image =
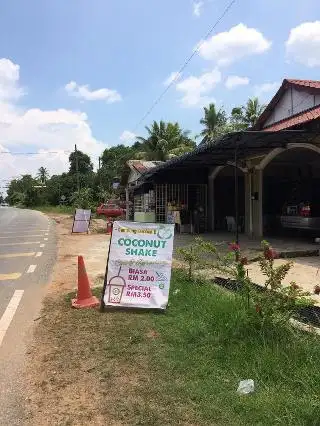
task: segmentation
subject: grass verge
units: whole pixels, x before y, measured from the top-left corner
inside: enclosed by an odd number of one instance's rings
[[[33,210],[37,210],[42,212],[44,213],[63,214],[74,214],[75,208],[72,206],[54,206],[47,205],[43,206],[38,206],[33,208]]]
[[[188,282],[182,272],[175,272],[172,279],[170,302],[166,313],[144,312],[107,312],[102,314],[95,310],[71,310],[70,296],[59,299],[47,299],[42,318],[36,332],[36,344],[33,355],[34,366],[38,365],[38,375],[35,385],[37,391],[33,401],[37,413],[52,419],[52,424],[165,425],[319,425],[320,400],[319,337],[297,331],[287,327],[259,327],[255,316],[250,316],[238,296],[206,283],[195,285]],[[255,380],[256,390],[252,395],[240,396],[236,391],[240,379]]]

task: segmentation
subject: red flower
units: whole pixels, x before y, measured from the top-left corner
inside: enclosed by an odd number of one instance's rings
[[[297,283],[292,282],[290,285],[290,286],[293,290],[297,290],[300,289],[299,285],[295,284]]]
[[[230,243],[229,246],[229,250],[232,251],[237,252],[241,249],[240,248],[239,244],[235,243]]]
[[[268,260],[273,260],[278,258],[279,256],[279,255],[276,250],[275,250],[271,248],[267,248],[264,252],[264,257]]]
[[[240,263],[243,265],[248,265],[248,261],[247,257],[243,257],[240,259]]]
[[[314,294],[319,295],[320,295],[320,285],[316,285],[314,288]]]
[[[258,304],[256,304],[255,307],[256,312],[259,313],[261,312],[261,306]]]

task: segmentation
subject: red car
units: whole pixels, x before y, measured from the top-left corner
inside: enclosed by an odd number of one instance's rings
[[[125,216],[126,212],[126,210],[118,205],[117,204],[113,204],[110,203],[106,204],[101,204],[97,209],[97,214],[100,215],[104,215],[107,217],[116,217]]]

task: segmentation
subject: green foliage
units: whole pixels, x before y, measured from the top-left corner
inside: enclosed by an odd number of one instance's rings
[[[69,157],[69,164],[70,162],[69,173],[72,174],[76,174],[77,172],[77,158],[78,160],[78,169],[80,174],[85,174],[92,173],[93,169],[93,165],[89,156],[81,151],[78,150],[77,152],[72,152]]]
[[[79,191],[81,192],[76,192],[72,195],[70,200],[74,207],[79,208],[85,209],[89,209],[93,207],[93,193],[91,189],[89,188],[83,188]]]
[[[228,121],[226,111],[222,109],[216,110],[215,104],[210,103],[208,107],[204,107],[204,117],[199,121],[204,127],[200,134],[203,138],[202,142],[207,143],[212,140],[217,139],[221,136],[227,132],[227,125]]]
[[[136,158],[147,160],[160,161],[164,161],[187,152],[190,152],[195,146],[195,142],[189,138],[189,132],[181,129],[178,123],[173,123],[161,121],[158,124],[155,120],[151,127],[146,127],[148,134],[147,138],[140,137],[136,138],[140,141],[141,145],[140,149],[136,156]]]
[[[178,251],[183,261],[187,263],[188,267],[188,276],[189,280],[196,281],[195,271],[198,269],[209,269],[220,272],[225,276],[233,279],[240,284],[242,291],[242,296],[250,312],[254,310],[263,321],[285,322],[302,307],[310,306],[314,303],[309,293],[304,291],[294,282],[287,286],[283,285],[283,281],[292,266],[292,262],[287,262],[283,264],[276,266],[275,261],[277,254],[266,241],[262,241],[262,248],[263,254],[260,258],[259,263],[261,271],[266,277],[264,287],[260,290],[257,288],[248,276],[246,266],[248,262],[247,258],[243,256],[239,245],[235,243],[230,244],[228,253],[221,252],[217,246],[210,242],[197,237],[192,245],[178,249]]]
[[[191,244],[188,246],[182,247],[177,250],[179,256],[188,266],[188,278],[190,281],[195,280],[195,271],[206,266],[209,260],[213,255],[217,255],[217,250],[215,246],[209,241],[205,241],[199,237],[196,237],[193,244]]]
[[[257,120],[264,110],[265,109],[265,105],[260,104],[258,98],[256,97],[254,98],[250,98],[247,102],[245,106],[237,107],[233,108],[231,115],[231,122],[233,125],[235,130],[244,130],[253,126],[254,126]]]
[[[48,170],[44,167],[40,167],[38,171],[37,177],[40,182],[40,183],[45,184],[49,177],[49,175]]]
[[[265,106],[260,104],[258,98],[252,98],[247,101],[246,105],[233,108],[230,117],[228,117],[226,111],[222,109],[216,110],[215,104],[211,103],[208,107],[204,107],[204,117],[199,121],[204,127],[200,135],[203,136],[202,143],[211,143],[223,136],[224,134],[235,131],[240,131],[245,130],[253,126],[256,122],[258,118],[264,110]]]

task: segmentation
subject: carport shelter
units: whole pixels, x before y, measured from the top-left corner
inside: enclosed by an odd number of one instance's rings
[[[146,172],[138,179],[137,184],[133,190],[135,198],[148,198],[148,209],[154,209],[157,222],[169,222],[171,212],[180,211],[182,228],[188,231],[188,223],[194,220],[194,211],[200,207],[201,222],[199,231],[226,229],[243,232],[250,236],[260,237],[269,230],[280,226],[297,227],[320,226],[320,133],[301,130],[282,130],[280,131],[248,131],[229,133],[219,140],[200,146],[191,152],[166,162]],[[153,203],[149,202],[152,193]],[[183,212],[187,219],[182,220]]]

